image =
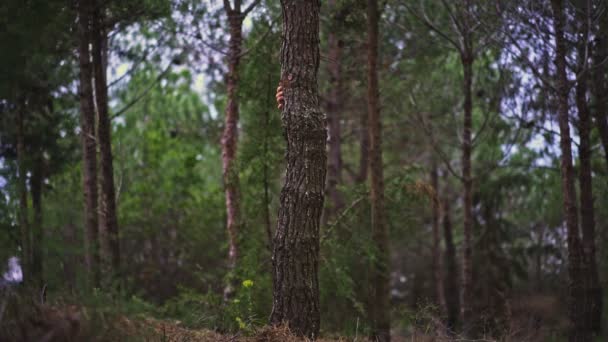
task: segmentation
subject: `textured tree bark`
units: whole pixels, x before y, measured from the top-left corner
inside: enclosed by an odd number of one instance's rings
[[[100,250],[104,268],[104,273],[110,277],[120,272],[120,253],[119,230],[116,209],[116,196],[114,182],[111,129],[111,122],[108,109],[107,64],[107,32],[105,26],[105,9],[100,1],[96,1],[95,14],[92,22],[94,79],[95,87],[95,95],[98,117],[98,123],[97,136],[100,154],[100,181],[101,189],[99,219]]]
[[[459,275],[458,271],[457,254],[453,238],[453,232],[450,214],[450,199],[446,196],[443,202],[443,222],[444,236],[446,248],[445,259],[446,266],[445,289],[445,293],[447,313],[447,327],[452,332],[454,331],[458,323],[459,314],[460,310],[459,283],[458,279]]]
[[[444,286],[443,267],[441,245],[440,222],[440,204],[438,180],[438,174],[436,162],[433,160],[430,173],[431,185],[434,191],[434,195],[432,207],[432,225],[433,245],[432,266],[433,282],[435,286],[435,303],[438,305],[441,316],[445,318],[446,308]]]
[[[378,23],[379,15],[377,0],[367,0],[368,59],[368,86],[368,125],[370,141],[369,152],[370,192],[372,236],[378,254],[373,272],[373,306],[372,338],[381,342],[390,341],[390,257],[387,228],[385,222],[383,165],[382,160],[382,140],[378,82]]]
[[[25,164],[24,120],[25,102],[23,100],[16,114],[16,147],[17,155],[18,181],[17,188],[19,199],[19,209],[18,216],[21,238],[21,243],[24,273],[27,274],[29,270],[31,261],[30,242],[30,234],[28,222],[27,180],[27,174]]]
[[[593,85],[592,89],[595,98],[596,108],[594,113],[595,121],[604,150],[604,155],[606,162],[608,168],[608,97],[606,83],[606,76],[608,69],[605,62],[608,57],[608,16],[605,12],[600,18],[599,31],[596,32],[596,44],[593,53],[594,64],[597,68],[593,73]]]
[[[473,222],[472,203],[473,183],[471,171],[472,139],[472,71],[473,57],[469,49],[465,47],[465,51],[461,56],[464,75],[464,82],[463,86],[464,96],[464,122],[463,126],[462,161],[464,195],[463,204],[464,202],[463,214],[464,218],[463,229],[462,275],[461,296],[460,302],[461,306],[461,320],[465,334],[472,329],[472,289],[473,285],[472,242],[472,230]]]
[[[222,149],[222,161],[227,223],[226,224],[229,240],[229,251],[228,256],[229,268],[235,268],[238,256],[238,239],[241,222],[240,204],[239,173],[236,163],[238,136],[239,104],[238,93],[239,69],[242,40],[242,21],[244,17],[240,8],[240,1],[236,0],[233,9],[227,1],[224,8],[228,18],[230,33],[228,56],[228,72],[226,76],[227,88],[227,103],[225,113],[225,124],[221,141]],[[233,289],[229,285],[224,294],[229,296]]]
[[[79,66],[79,90],[81,118],[81,134],[83,150],[83,186],[85,201],[84,212],[86,237],[85,241],[86,247],[85,261],[89,275],[91,286],[98,286],[100,278],[99,263],[98,216],[97,163],[96,153],[95,120],[93,89],[92,85],[93,77],[90,49],[91,38],[90,27],[93,5],[90,0],[78,0],[78,14]]]
[[[579,77],[577,81],[575,90],[576,96],[576,102],[579,118],[579,163],[580,207],[583,254],[583,268],[586,274],[586,295],[588,315],[586,320],[594,331],[599,332],[601,328],[602,302],[603,297],[597,268],[595,238],[594,199],[593,200],[591,161],[592,156],[591,143],[591,117],[587,99],[588,83],[588,72],[585,58],[587,49],[588,35],[587,6],[584,0],[582,6],[577,12],[583,36],[578,45],[578,57]]]
[[[282,0],[283,28],[283,43],[281,51],[281,77],[285,102],[282,112],[282,120],[287,144],[286,149],[286,168],[285,183],[281,192],[278,222],[273,245],[273,306],[270,322],[274,325],[286,323],[294,333],[314,338],[318,337],[320,320],[319,303],[318,266],[319,244],[319,224],[323,207],[327,157],[326,152],[326,124],[325,115],[320,111],[318,98],[317,75],[319,64],[319,21],[320,1]]]
[[[342,183],[342,166],[341,143],[341,113],[343,100],[341,60],[342,58],[342,42],[335,31],[335,26],[340,24],[340,19],[336,16],[332,20],[328,34],[328,61],[327,69],[329,76],[329,92],[326,107],[328,122],[329,145],[328,168],[328,183],[327,185],[328,193],[332,203],[332,209],[328,214],[334,214],[343,208],[344,204],[342,193],[338,190],[337,186]],[[329,11],[335,11],[336,5],[336,0],[328,0]]]
[[[551,0],[556,47],[555,61],[557,81],[558,121],[560,130],[561,164],[561,170],[563,202],[567,231],[568,253],[568,271],[569,275],[568,294],[568,311],[571,324],[569,334],[569,341],[573,342],[580,341],[591,341],[591,335],[585,320],[585,310],[586,302],[584,298],[585,292],[584,275],[581,268],[583,260],[583,255],[579,236],[578,215],[576,203],[575,180],[572,158],[568,106],[568,97],[569,89],[566,71],[566,44],[564,36],[564,27],[565,19],[563,5],[563,0]]]
[[[43,235],[42,224],[43,220],[42,213],[42,188],[44,176],[44,160],[40,150],[37,155],[34,157],[32,173],[30,181],[30,190],[32,198],[32,205],[34,214],[32,228],[32,258],[31,273],[38,286],[41,286],[43,282],[43,258],[42,251]]]

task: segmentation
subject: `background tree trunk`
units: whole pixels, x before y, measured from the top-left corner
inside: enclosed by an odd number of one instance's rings
[[[18,181],[17,188],[19,199],[19,207],[18,218],[21,237],[22,259],[23,257],[22,264],[24,269],[24,273],[28,274],[31,260],[30,243],[30,233],[28,223],[28,211],[27,188],[27,174],[25,164],[24,120],[25,104],[23,100],[16,112],[16,147],[17,155]]]
[[[553,23],[555,35],[556,47],[555,63],[557,75],[558,120],[560,131],[561,163],[561,170],[563,201],[563,207],[567,229],[569,282],[568,289],[568,312],[571,323],[569,341],[590,341],[591,337],[585,322],[585,310],[586,302],[584,298],[585,291],[584,280],[585,274],[582,273],[582,253],[579,235],[578,218],[576,199],[574,171],[572,163],[571,142],[569,125],[568,100],[569,89],[566,71],[566,44],[564,36],[564,24],[565,20],[562,0],[551,0],[553,15]]]
[[[30,190],[32,198],[32,205],[34,214],[32,228],[32,258],[31,273],[36,282],[36,286],[42,286],[43,280],[43,257],[42,253],[43,233],[42,225],[43,221],[42,212],[42,189],[44,177],[44,160],[42,155],[42,151],[36,151],[37,154],[34,159],[34,163],[30,183]]]
[[[608,58],[608,16],[605,12],[599,19],[599,29],[596,33],[596,44],[593,50],[593,59],[596,69],[593,73],[593,85],[592,90],[594,94],[596,104],[594,113],[596,125],[598,129],[599,135],[603,146],[606,165],[608,168],[608,97],[606,83],[606,74],[608,71],[606,64],[606,58]]]
[[[368,53],[368,105],[370,146],[369,151],[370,193],[372,232],[372,237],[378,254],[373,272],[373,311],[372,333],[375,340],[383,342],[390,340],[390,257],[387,228],[385,222],[383,164],[382,159],[382,140],[378,82],[378,23],[379,15],[377,0],[368,0],[367,7]]]
[[[435,302],[438,306],[441,316],[445,318],[446,308],[444,286],[443,267],[441,245],[440,222],[440,203],[438,182],[439,184],[437,167],[436,163],[433,159],[432,163],[430,176],[431,180],[431,185],[434,191],[434,195],[432,207],[432,234],[433,238],[432,251],[432,270],[435,293]]]
[[[282,119],[287,144],[286,149],[286,169],[285,182],[281,194],[277,228],[273,245],[273,306],[270,322],[274,325],[284,323],[288,324],[292,332],[314,338],[318,336],[320,320],[319,303],[318,266],[319,244],[319,225],[323,207],[327,157],[326,156],[326,122],[324,114],[320,111],[317,84],[317,73],[319,65],[319,19],[320,1],[282,0],[283,26],[283,43],[281,51],[281,77],[285,102],[282,113]]]
[[[332,205],[330,213],[336,214],[344,205],[344,200],[342,195],[337,186],[342,183],[342,165],[341,142],[341,113],[343,108],[342,92],[342,42],[336,32],[338,26],[341,25],[341,21],[337,15],[333,14],[328,34],[328,62],[327,66],[329,78],[329,93],[326,107],[328,122],[329,145],[328,168],[328,194],[331,199]],[[336,0],[329,0],[328,5],[330,13],[336,12]]]
[[[579,76],[576,86],[576,102],[579,118],[579,163],[580,205],[582,240],[583,251],[584,255],[583,262],[583,267],[587,274],[586,291],[587,308],[589,317],[585,319],[591,324],[591,329],[597,332],[601,331],[602,297],[602,292],[599,280],[596,257],[595,236],[594,199],[593,200],[591,161],[592,157],[591,142],[591,118],[587,98],[588,85],[587,81],[588,75],[587,57],[588,39],[588,32],[589,28],[587,15],[588,9],[585,1],[581,1],[582,6],[577,10],[577,17],[581,27],[582,38],[578,43],[578,72]]]
[[[238,256],[238,237],[241,224],[239,178],[239,172],[236,163],[238,136],[239,107],[238,92],[239,69],[242,40],[242,24],[243,16],[240,9],[240,1],[235,1],[234,8],[230,7],[229,3],[225,1],[225,11],[228,17],[230,36],[228,55],[228,72],[226,76],[227,88],[227,103],[225,113],[225,124],[221,141],[222,149],[222,161],[227,223],[226,224],[229,240],[229,252],[228,256],[229,268],[235,268]],[[226,288],[225,295],[229,297],[233,290],[230,285]]]
[[[83,186],[85,201],[84,211],[86,238],[86,264],[89,275],[91,286],[98,286],[100,278],[99,263],[98,218],[97,164],[96,155],[95,120],[94,103],[92,83],[93,77],[90,49],[91,37],[90,28],[92,9],[93,5],[90,0],[78,0],[78,28],[79,51],[79,77],[80,83],[79,88],[81,119],[81,131],[83,150]]]
[[[105,9],[100,1],[97,1],[93,21],[93,54],[95,89],[95,95],[98,117],[98,124],[97,135],[100,153],[100,171],[101,198],[99,217],[100,249],[103,262],[108,271],[108,275],[119,273],[120,269],[120,251],[119,232],[116,209],[116,198],[114,182],[112,146],[111,133],[112,129],[108,111],[107,66],[107,57],[108,45],[105,24]]]
[[[457,327],[460,309],[459,285],[458,278],[459,277],[456,248],[453,239],[453,233],[450,215],[450,200],[446,193],[443,203],[443,222],[444,236],[446,248],[445,259],[446,266],[445,289],[445,293],[447,313],[447,326],[450,331],[452,331]]]
[[[460,301],[461,307],[461,321],[466,335],[472,328],[472,295],[473,287],[472,238],[473,216],[472,207],[473,185],[471,170],[472,140],[472,71],[473,57],[469,47],[465,47],[465,51],[461,57],[464,74],[464,82],[463,86],[464,96],[464,123],[463,127],[462,162],[464,195],[463,202],[464,207],[463,212],[464,217],[463,228],[462,273],[461,297]]]

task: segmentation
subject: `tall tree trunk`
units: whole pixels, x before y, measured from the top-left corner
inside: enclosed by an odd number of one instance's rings
[[[31,260],[30,243],[30,234],[28,222],[28,210],[27,187],[27,174],[25,164],[24,119],[25,105],[25,101],[21,102],[16,114],[16,140],[18,179],[18,184],[17,184],[19,200],[19,210],[18,218],[20,229],[21,239],[22,257],[23,259],[22,264],[24,268],[25,274],[28,274]]]
[[[320,217],[323,209],[327,157],[326,152],[326,136],[325,115],[320,111],[317,84],[317,73],[319,65],[319,21],[320,1],[281,0],[283,17],[283,43],[281,51],[281,82],[284,89],[285,102],[282,113],[282,119],[287,143],[285,183],[281,192],[278,222],[273,245],[273,306],[270,322],[275,325],[286,322],[294,333],[314,338],[318,336],[320,323],[318,274],[319,232]]]
[[[438,307],[442,317],[445,317],[446,309],[445,296],[443,280],[443,267],[441,245],[440,222],[440,203],[438,182],[439,184],[437,166],[435,160],[432,161],[430,177],[431,179],[431,185],[434,191],[434,195],[432,207],[432,229],[433,243],[432,247],[433,251],[432,256],[432,272],[435,291],[435,302]]]
[[[41,150],[37,154],[34,158],[34,162],[30,184],[30,190],[32,198],[32,205],[34,214],[32,228],[32,258],[31,273],[36,282],[37,285],[41,286],[43,282],[43,265],[42,246],[43,240],[42,217],[42,188],[44,177],[44,161]]]
[[[464,96],[464,123],[463,128],[462,161],[464,196],[463,202],[464,204],[463,240],[461,300],[461,320],[465,334],[472,328],[472,292],[473,284],[472,243],[472,236],[473,218],[472,205],[473,183],[471,169],[472,143],[472,73],[473,57],[470,49],[466,48],[461,57],[464,74],[464,82],[463,86]]]
[[[92,82],[93,78],[93,69],[91,61],[90,44],[92,40],[90,29],[93,5],[90,0],[78,0],[78,24],[79,56],[79,89],[81,120],[81,133],[83,149],[83,186],[85,201],[84,212],[86,236],[86,265],[91,284],[94,287],[99,285],[100,276],[99,263],[98,218],[97,162],[96,153],[95,122],[94,102]]]
[[[606,83],[606,75],[608,72],[608,68],[606,65],[606,58],[608,58],[608,13],[604,13],[600,18],[599,29],[596,33],[596,44],[593,50],[593,61],[597,69],[593,71],[593,85],[592,90],[594,94],[596,106],[594,114],[595,118],[595,122],[598,129],[600,138],[603,146],[606,165],[608,168],[608,97]]]
[[[241,223],[239,179],[236,161],[238,137],[239,103],[238,94],[239,69],[242,41],[242,24],[243,16],[240,9],[240,1],[236,0],[233,8],[225,1],[225,11],[228,17],[230,36],[228,55],[228,72],[226,76],[227,88],[227,103],[225,113],[225,125],[221,141],[222,149],[222,161],[227,223],[226,224],[229,240],[229,252],[228,256],[229,268],[235,268],[238,256],[238,240]],[[230,296],[233,289],[230,285],[226,288],[225,295]]]
[[[358,128],[359,142],[359,169],[354,181],[358,184],[366,183],[368,177],[369,159],[369,148],[370,140],[368,126],[368,114],[367,109],[360,105],[357,111],[359,124]],[[367,43],[362,44],[362,49],[365,49],[365,53],[367,53]],[[363,54],[362,50],[362,56],[365,56],[366,59],[368,57]],[[360,63],[364,63],[366,61],[361,60]]]
[[[583,257],[579,235],[578,215],[576,203],[575,178],[572,162],[571,141],[569,124],[568,101],[569,88],[566,71],[566,44],[564,36],[565,19],[563,5],[563,0],[551,0],[556,47],[555,61],[557,81],[558,121],[560,130],[561,164],[561,170],[563,202],[567,231],[569,284],[568,289],[568,310],[571,323],[569,335],[569,340],[573,342],[580,341],[590,341],[591,337],[585,320],[584,275],[581,268]]]
[[[390,340],[390,257],[387,228],[385,222],[383,165],[382,154],[382,140],[378,82],[378,27],[379,13],[377,0],[367,0],[367,9],[368,51],[368,95],[369,134],[370,140],[369,156],[371,219],[372,225],[372,237],[378,254],[373,272],[373,312],[372,333],[374,339],[382,342]]]
[[[101,255],[106,273],[110,276],[118,274],[120,270],[120,253],[119,232],[116,209],[116,198],[114,180],[112,146],[111,129],[111,122],[108,110],[107,63],[108,44],[107,39],[107,31],[105,27],[105,9],[101,1],[96,1],[95,14],[93,21],[93,56],[95,87],[95,95],[98,117],[97,137],[100,151],[101,188],[99,224]]]
[[[269,137],[270,127],[270,108],[272,108],[272,77],[271,73],[268,73],[267,83],[266,108],[264,111],[264,134],[263,151],[264,155],[263,168],[264,203],[264,218],[266,229],[268,251],[272,252],[273,245],[272,236],[272,229],[270,209],[270,186],[268,160]]]
[[[450,217],[450,200],[446,194],[443,203],[443,222],[444,236],[446,248],[445,259],[446,268],[445,287],[445,293],[447,313],[447,326],[450,331],[454,331],[458,322],[460,307],[460,299],[458,295],[459,291],[459,287],[458,276],[459,278],[457,255],[456,248],[454,243],[452,225]]]
[[[341,112],[343,107],[342,92],[342,42],[336,32],[337,26],[342,24],[338,16],[333,16],[328,34],[328,62],[327,66],[329,77],[329,91],[326,109],[328,120],[329,148],[328,165],[328,193],[332,203],[332,209],[330,213],[337,213],[344,205],[344,200],[342,195],[337,186],[342,183],[342,166],[341,143]],[[336,0],[329,0],[328,4],[330,12],[335,12],[336,8]]]
[[[602,297],[602,292],[599,280],[596,257],[595,238],[594,202],[593,198],[591,162],[592,155],[591,144],[591,117],[588,104],[587,95],[588,87],[587,83],[588,71],[586,58],[587,54],[588,33],[587,8],[586,1],[581,1],[582,6],[577,13],[581,27],[582,38],[578,44],[578,55],[579,77],[576,84],[576,102],[579,118],[579,159],[580,163],[579,170],[581,227],[582,233],[582,243],[584,256],[583,261],[584,270],[587,274],[586,295],[588,315],[586,319],[591,325],[592,329],[597,332],[601,331]]]

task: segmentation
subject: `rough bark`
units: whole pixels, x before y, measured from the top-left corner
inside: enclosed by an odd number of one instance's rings
[[[461,57],[464,74],[464,81],[463,85],[464,97],[464,116],[463,131],[462,154],[462,173],[464,193],[463,206],[463,214],[464,218],[463,227],[462,267],[461,290],[461,319],[465,333],[472,328],[472,290],[473,284],[472,243],[472,236],[473,218],[472,205],[473,183],[471,171],[472,139],[472,71],[473,57],[470,51],[465,50]]]
[[[454,331],[458,322],[460,307],[459,287],[459,283],[458,279],[459,275],[458,270],[457,253],[453,238],[453,232],[450,214],[450,199],[446,196],[443,202],[443,227],[446,250],[445,255],[446,272],[445,281],[445,293],[447,313],[447,326],[450,331]]]
[[[31,272],[32,276],[35,280],[37,285],[42,285],[43,281],[43,264],[42,245],[43,241],[42,216],[42,188],[44,177],[44,160],[41,154],[41,151],[38,151],[39,155],[35,156],[33,163],[33,168],[30,183],[30,190],[32,198],[33,217],[32,228],[32,257]]]
[[[26,275],[30,266],[30,234],[28,220],[27,179],[27,174],[25,164],[24,119],[25,101],[23,101],[17,111],[16,116],[16,145],[17,157],[18,179],[17,189],[19,198],[19,207],[18,218],[21,236],[22,262]]]
[[[98,118],[97,138],[100,152],[100,183],[101,189],[99,219],[100,249],[101,258],[105,268],[104,273],[110,276],[118,274],[120,269],[120,253],[119,232],[116,209],[116,198],[114,180],[112,146],[111,129],[111,122],[108,109],[107,64],[107,31],[105,27],[105,10],[101,2],[97,0],[95,8],[95,15],[93,19],[93,55],[95,96]]]
[[[336,32],[335,27],[341,24],[339,16],[335,16],[332,21],[332,24],[328,33],[328,59],[327,70],[329,77],[329,93],[327,97],[326,109],[328,122],[329,148],[328,151],[328,177],[327,191],[332,203],[332,209],[329,214],[338,212],[344,205],[344,200],[341,192],[339,191],[338,186],[342,181],[341,129],[341,115],[343,99],[341,58],[342,60],[342,42]],[[328,0],[329,12],[335,11],[336,4],[336,0]]]
[[[98,218],[97,160],[96,155],[95,120],[94,103],[92,82],[93,76],[93,67],[91,61],[90,45],[91,41],[90,26],[93,5],[90,0],[78,0],[78,32],[79,48],[79,85],[81,132],[83,151],[83,188],[85,204],[84,206],[86,255],[85,260],[90,281],[92,286],[98,286],[100,278],[99,263]]]
[[[229,241],[228,261],[231,269],[235,267],[238,256],[238,237],[241,224],[240,201],[238,170],[236,163],[238,136],[239,107],[238,90],[239,74],[238,70],[240,62],[242,39],[242,22],[244,17],[240,9],[240,1],[236,0],[233,9],[227,1],[224,8],[228,18],[230,36],[227,60],[228,64],[228,72],[226,76],[227,96],[227,103],[225,113],[225,122],[223,134],[221,139],[223,176],[226,208],[226,225]],[[225,291],[228,296],[232,290],[229,286]]]
[[[566,44],[564,36],[564,27],[565,21],[563,0],[551,0],[556,49],[555,57],[558,115],[558,120],[560,132],[561,162],[561,169],[563,204],[567,231],[569,284],[568,285],[568,313],[571,325],[569,331],[569,341],[590,341],[591,337],[587,325],[585,324],[584,275],[581,268],[583,255],[579,236],[578,215],[576,203],[575,178],[572,162],[571,140],[569,124],[568,101],[569,88],[566,70]]]
[[[369,135],[370,142],[369,151],[370,193],[372,233],[372,238],[378,253],[373,271],[373,306],[372,337],[379,342],[390,341],[390,257],[387,228],[385,222],[383,165],[382,156],[382,140],[378,82],[378,27],[379,13],[377,0],[367,0],[368,59],[367,64],[368,82],[367,86]]]
[[[434,160],[431,167],[430,179],[431,177],[431,185],[434,191],[434,196],[432,206],[432,234],[433,238],[432,249],[432,271],[435,294],[435,302],[438,307],[442,317],[445,317],[446,307],[444,287],[443,268],[441,245],[440,220],[440,204],[438,185],[439,184],[437,166]]]
[[[596,34],[596,43],[593,52],[593,59],[596,70],[592,73],[593,83],[592,89],[595,99],[595,110],[594,112],[595,122],[603,146],[606,165],[608,168],[608,97],[606,83],[606,75],[608,72],[608,67],[606,64],[606,58],[608,58],[608,14],[604,13],[600,18],[599,30]]]
[[[583,267],[587,277],[586,282],[587,317],[586,321],[590,323],[593,330],[599,332],[601,328],[602,300],[602,292],[599,280],[596,257],[595,236],[594,202],[593,198],[591,160],[592,156],[591,141],[591,130],[592,122],[587,98],[588,84],[588,77],[587,62],[584,57],[587,49],[588,34],[587,7],[584,0],[581,7],[577,12],[581,26],[582,39],[578,42],[578,59],[579,77],[576,84],[575,93],[576,103],[579,119],[579,165],[580,205],[583,257]]]
[[[317,73],[319,65],[319,19],[320,1],[282,0],[283,28],[283,43],[281,51],[281,82],[284,89],[284,104],[282,112],[282,120],[286,141],[286,168],[285,183],[281,192],[278,222],[273,245],[273,306],[270,322],[275,325],[286,323],[294,333],[314,338],[318,336],[320,320],[318,270],[319,240],[319,225],[323,207],[327,157],[326,152],[326,124],[325,115],[320,111],[317,84]]]

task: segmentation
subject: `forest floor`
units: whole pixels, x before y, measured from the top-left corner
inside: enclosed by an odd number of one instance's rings
[[[66,303],[58,305],[38,304],[28,301],[11,301],[5,311],[4,320],[0,317],[0,341],[95,341],[104,342],[109,341],[207,342],[298,342],[304,340],[291,334],[286,327],[265,327],[245,332],[229,333],[222,334],[212,330],[187,328],[181,321],[153,318],[144,313],[134,314],[119,313],[110,307],[103,311],[98,308]],[[513,342],[559,340],[565,319],[560,309],[558,297],[550,296],[541,296],[537,295],[512,301],[512,324],[517,327],[510,336],[499,340]],[[465,339],[456,339],[435,333],[435,329],[432,323],[422,330],[392,331],[392,342],[468,341]],[[322,342],[355,341],[367,341],[367,337],[335,337],[327,336],[316,340]],[[494,339],[486,338],[481,341],[494,341]]]

